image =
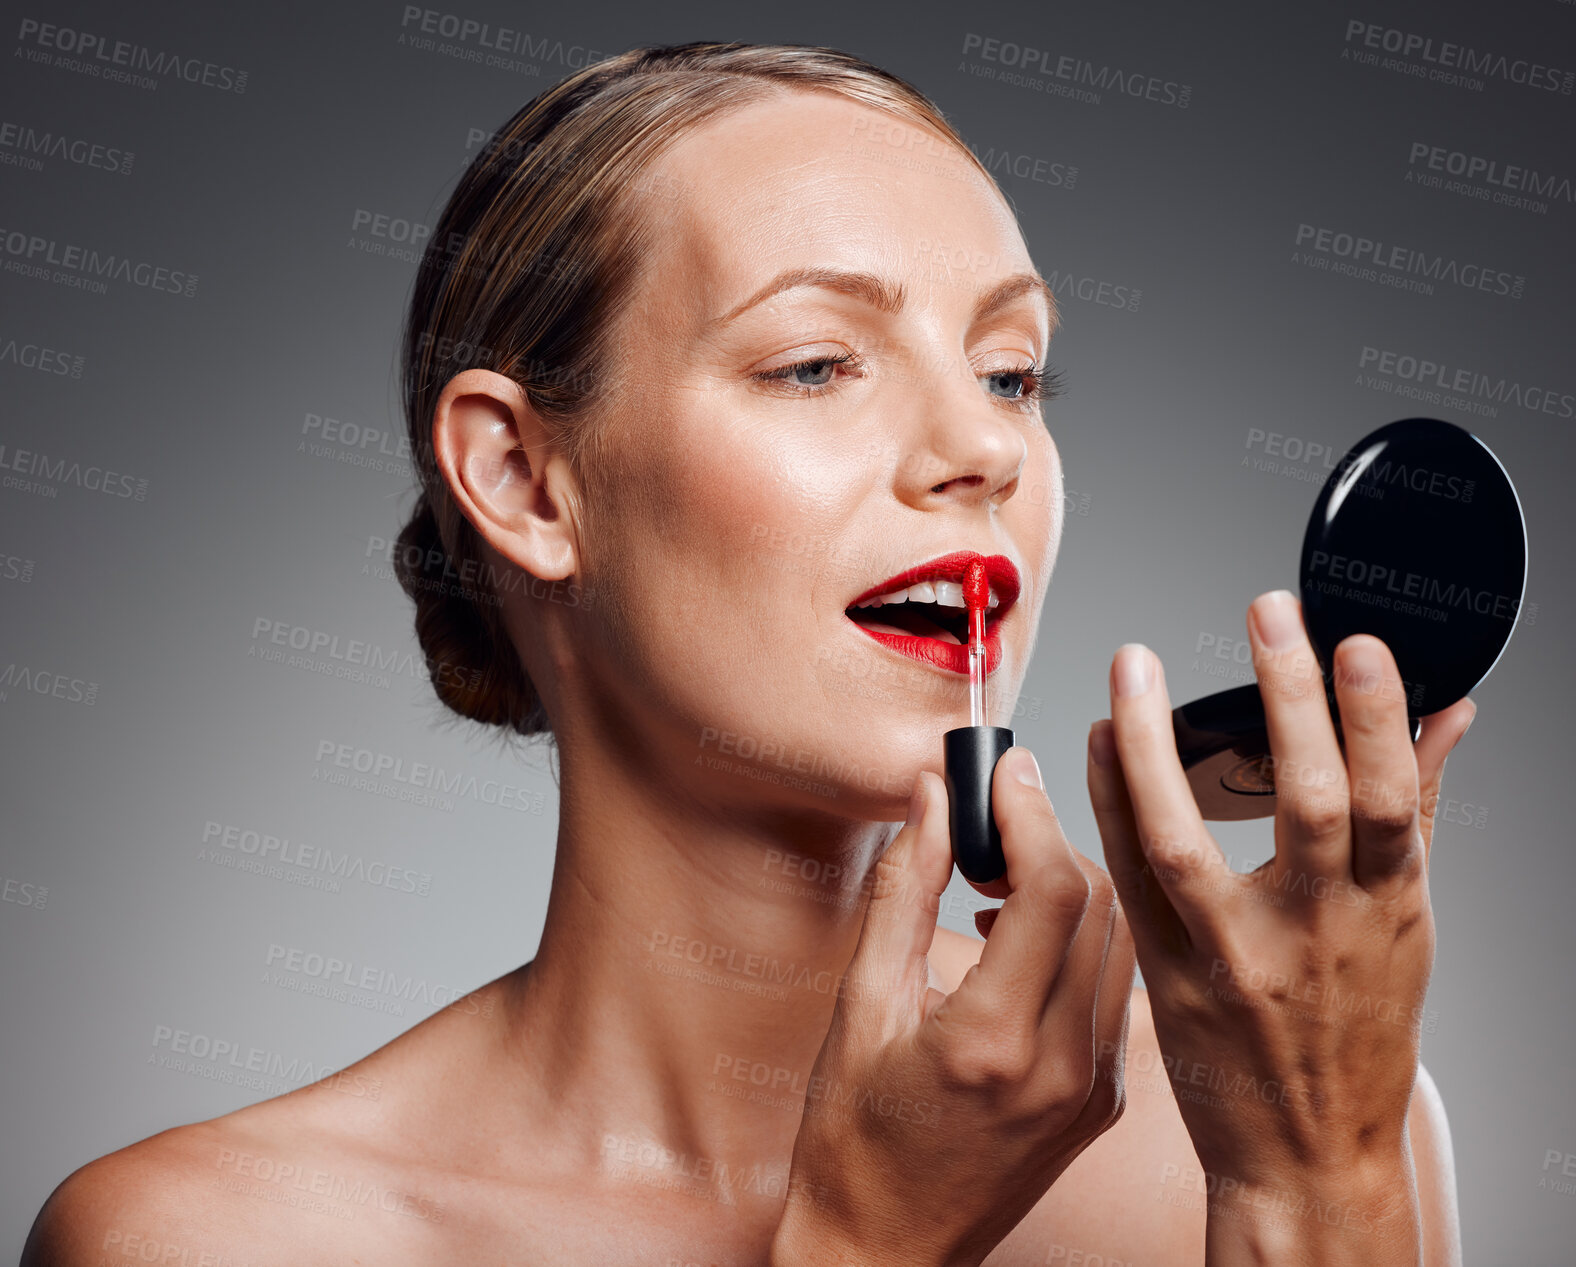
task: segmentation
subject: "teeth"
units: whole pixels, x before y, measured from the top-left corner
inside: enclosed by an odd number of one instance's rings
[[[898,604],[908,601],[920,603],[929,603],[961,609],[966,608],[960,582],[938,580],[933,582],[922,582],[903,589],[868,599],[855,606],[860,607],[878,607],[888,604]],[[987,610],[994,610],[1000,606],[1000,599],[993,589],[988,596]]]

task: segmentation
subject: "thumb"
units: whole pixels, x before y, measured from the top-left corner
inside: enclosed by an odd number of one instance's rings
[[[1438,787],[1446,758],[1463,736],[1476,715],[1476,704],[1467,696],[1447,708],[1422,719],[1421,730],[1414,748],[1417,763],[1420,790],[1426,795],[1429,789]]]
[[[1466,732],[1476,715],[1476,704],[1467,696],[1448,707],[1423,719],[1420,734],[1414,748],[1418,769],[1420,812],[1425,839],[1425,849],[1431,849],[1433,827],[1444,766],[1447,757]]]
[[[917,776],[907,821],[875,866],[873,886],[859,940],[845,977],[842,1006],[847,1013],[864,1017],[890,1034],[919,1020],[929,983],[928,954],[934,939],[941,896],[953,870],[945,786],[936,774],[922,770]]]

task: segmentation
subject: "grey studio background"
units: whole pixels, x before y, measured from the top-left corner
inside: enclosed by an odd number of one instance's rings
[[[1430,872],[1439,939],[1422,1054],[1450,1113],[1467,1262],[1571,1263],[1576,1232],[1572,889],[1569,749],[1576,197],[1576,5],[1230,4],[801,5],[752,14],[737,4],[563,6],[476,0],[367,3],[150,6],[5,4],[0,122],[0,475],[0,897],[0,1258],[13,1259],[46,1194],[76,1166],[162,1129],[228,1112],[355,1060],[455,997],[532,957],[545,910],[558,802],[548,757],[442,721],[386,551],[412,501],[394,374],[396,336],[413,274],[409,226],[432,224],[462,166],[522,102],[593,58],[636,45],[703,38],[833,44],[864,55],[928,92],[997,172],[1065,315],[1051,353],[1069,388],[1046,412],[1066,466],[1070,516],[1016,730],[1036,751],[1073,842],[1102,857],[1084,789],[1084,735],[1107,710],[1105,671],[1118,644],[1141,639],[1162,655],[1175,702],[1251,680],[1242,618],[1255,593],[1296,583],[1297,548],[1320,479],[1353,439],[1388,419],[1424,412],[1470,426],[1496,450],[1518,484],[1529,526],[1530,572],[1522,621],[1450,766]],[[473,789],[419,804],[348,785],[354,766],[381,757],[477,776]],[[388,986],[342,1000],[276,984],[280,947],[372,968]],[[263,835],[349,854],[354,874],[250,869]],[[1240,870],[1272,852],[1266,821],[1220,827],[1217,837]],[[1355,238],[1413,249],[1456,281],[1355,258]],[[526,42],[495,67],[476,38],[445,39],[449,23],[513,28]],[[121,41],[180,59],[128,78],[90,53]],[[222,1048],[264,1050],[300,1077],[236,1079]],[[275,631],[311,640],[327,674],[272,659]],[[72,246],[139,266],[100,285],[65,258]],[[982,899],[956,878],[942,921],[967,932]],[[1097,89],[1080,74],[1153,78],[1148,96]],[[374,645],[387,667],[354,679],[352,641]],[[1448,43],[1489,55],[1478,74],[1450,68]]]

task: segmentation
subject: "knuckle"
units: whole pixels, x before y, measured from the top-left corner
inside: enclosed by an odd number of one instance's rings
[[[1398,836],[1409,834],[1418,816],[1418,797],[1401,795],[1380,795],[1354,798],[1351,815],[1360,822],[1367,831],[1383,836]]]
[[[1346,797],[1337,797],[1332,794],[1309,791],[1291,798],[1291,815],[1297,825],[1310,834],[1321,837],[1342,834],[1351,820],[1352,808]]]
[[[1128,746],[1146,749],[1157,747],[1172,737],[1172,725],[1169,715],[1164,719],[1165,724],[1163,729],[1160,719],[1146,715],[1128,718],[1120,727],[1121,737]]]
[[[1316,693],[1323,697],[1323,679],[1318,669],[1317,662],[1307,650],[1295,649],[1263,658],[1255,663],[1255,671],[1262,694],[1294,702],[1303,700]]]
[[[1107,1130],[1118,1122],[1125,1111],[1126,1103],[1125,1081],[1121,1078],[1098,1080],[1091,1098],[1102,1131]]]
[[[889,850],[880,857],[875,864],[871,895],[872,900],[887,903],[909,900],[918,900],[922,898],[922,890],[909,870],[906,860],[896,856]]]
[[[1227,957],[1230,951],[1214,956],[1210,966],[1210,975],[1201,981],[1182,974],[1167,982],[1167,1013],[1185,1031],[1206,1032],[1219,1024],[1217,1006],[1213,999],[1214,985],[1223,965],[1228,969],[1233,960]]]
[[[1434,915],[1425,883],[1421,883],[1422,862],[1420,850],[1416,851],[1415,864],[1404,878],[1409,882],[1403,886],[1401,899],[1395,905],[1395,926],[1397,938],[1419,937],[1430,953],[1435,943]]]
[[[1111,1080],[1097,1078],[1092,1052],[1087,1051],[1076,1055],[1066,1053],[1053,1062],[1046,1075],[1042,1094],[1048,1104],[1058,1111],[1084,1110],[1095,1097],[1113,1094]]]
[[[1165,829],[1161,829],[1146,835],[1143,842],[1145,854],[1158,864],[1162,863],[1175,866],[1184,866],[1188,864],[1191,852],[1188,839],[1184,835]]]
[[[1401,880],[1415,886],[1417,882],[1425,879],[1426,855],[1420,832],[1395,833],[1399,846],[1393,853],[1391,863],[1392,874]],[[1423,896],[1426,902],[1426,889]]]
[[[1088,908],[1091,898],[1092,883],[1081,868],[1068,868],[1055,861],[1047,861],[1033,871],[1015,893],[1021,892],[1042,913],[1053,920],[1069,916],[1078,917]]]
[[[1371,690],[1359,685],[1353,685],[1340,695],[1341,728],[1350,737],[1378,742],[1391,738],[1410,740],[1405,728],[1405,707],[1400,702],[1387,700],[1376,688]]]
[[[1144,853],[1157,877],[1166,880],[1185,882],[1202,868],[1205,858],[1203,849],[1189,834],[1163,829],[1147,837],[1144,842]]]
[[[991,1093],[1020,1086],[1035,1068],[1038,1054],[1032,1034],[1010,1029],[996,1031],[963,1047],[953,1047],[947,1053],[943,1070],[944,1076],[955,1086],[969,1091]]]
[[[1342,705],[1343,720],[1349,710],[1372,719],[1387,720],[1404,711],[1406,699],[1404,686],[1387,651],[1382,653],[1387,664],[1377,669],[1353,655],[1344,642],[1337,650],[1332,671],[1332,680]]]
[[[1115,886],[1110,876],[1105,872],[1097,868],[1092,875],[1087,876],[1090,891],[1089,902],[1103,912],[1115,907],[1120,911]]]
[[[1333,797],[1310,794],[1291,798],[1286,807],[1288,820],[1303,837],[1321,841],[1339,838],[1350,830],[1350,806],[1343,801],[1337,802]]]
[[[1319,764],[1284,758],[1274,758],[1271,765],[1277,797],[1277,814],[1288,824],[1308,836],[1318,839],[1334,838],[1349,830],[1351,811],[1350,789],[1344,768],[1327,768]]]
[[[1407,823],[1423,802],[1422,790],[1414,772],[1409,768],[1404,773],[1360,774],[1350,781],[1350,794],[1354,814],[1359,813],[1371,819],[1377,819],[1389,814]]]

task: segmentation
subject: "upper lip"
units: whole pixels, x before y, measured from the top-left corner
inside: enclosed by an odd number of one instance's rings
[[[998,598],[998,606],[987,613],[992,622],[1003,619],[1016,600],[1020,591],[1019,573],[1012,561],[1003,554],[982,555],[977,552],[964,550],[941,556],[902,572],[866,590],[849,601],[845,610],[871,598],[900,590],[924,581],[944,580],[962,584],[968,565],[978,559],[984,563],[991,593]]]

